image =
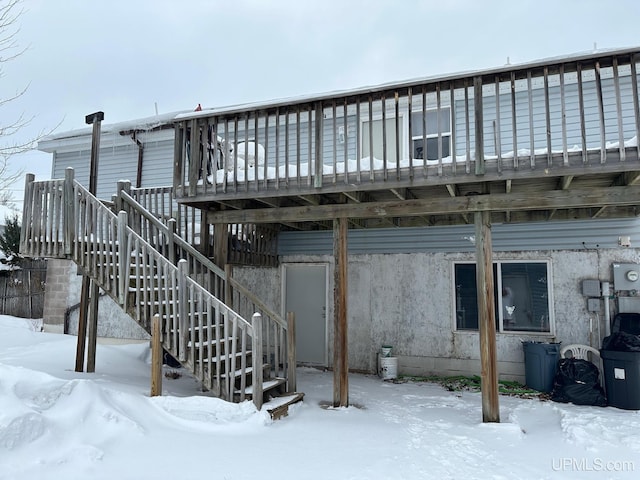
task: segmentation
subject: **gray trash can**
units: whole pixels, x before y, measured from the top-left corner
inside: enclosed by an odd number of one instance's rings
[[[553,391],[554,379],[558,367],[560,343],[552,343],[525,341],[523,344],[525,360],[525,382],[528,387],[532,389],[547,393]]]
[[[640,410],[640,351],[636,351],[638,342],[637,338],[640,338],[640,313],[617,313],[612,323],[612,335],[603,339],[603,347],[600,351],[603,364],[605,384],[608,404],[618,408],[632,410]]]
[[[603,361],[605,382],[608,404],[618,408],[632,410],[640,410],[640,352],[630,352],[607,350],[601,350],[600,353]]]

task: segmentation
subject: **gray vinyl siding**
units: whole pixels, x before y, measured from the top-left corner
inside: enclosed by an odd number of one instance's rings
[[[171,186],[173,183],[173,168],[174,140],[163,140],[161,141],[144,143],[142,178],[142,187],[148,187]],[[135,168],[134,173],[130,180],[135,184]],[[135,166],[137,167],[137,150],[136,152]]]
[[[493,250],[497,252],[551,250],[592,250],[602,248],[618,248],[618,236],[631,236],[633,246],[640,240],[640,219],[631,219],[595,220],[583,221],[510,224],[492,224],[492,238]],[[350,230],[348,236],[348,251],[353,254],[403,253],[473,252],[475,247],[472,241],[474,234],[474,225],[459,225],[438,227],[410,227],[399,229],[374,229]],[[278,243],[278,255],[283,256],[332,254],[332,231],[280,232]]]
[[[97,197],[103,199],[110,199],[116,190],[118,180],[131,179],[135,182],[137,163],[137,148],[134,144],[130,146],[121,146],[100,148],[98,163]],[[76,152],[64,153],[56,152],[53,170],[53,178],[64,178],[66,168],[70,167],[74,168],[75,179],[83,185],[88,186],[89,178],[90,150],[81,150]]]
[[[98,163],[98,173],[97,198],[109,200],[116,191],[118,180],[129,180],[135,186],[137,172],[138,158],[138,147],[132,141],[131,145],[109,146],[100,148]],[[144,143],[142,187],[168,186],[172,185],[173,177],[173,140],[165,140]],[[74,168],[75,178],[83,185],[88,186],[89,175],[90,153],[89,148],[72,152],[55,152],[53,166],[53,178],[64,178],[66,167]]]

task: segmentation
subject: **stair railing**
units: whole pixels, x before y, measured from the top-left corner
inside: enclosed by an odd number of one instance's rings
[[[126,211],[129,215],[129,223],[145,238],[151,239],[157,250],[162,252],[173,262],[178,258],[187,260],[189,276],[203,286],[244,318],[252,318],[254,313],[260,313],[262,320],[263,355],[272,375],[287,379],[287,390],[292,392],[296,390],[295,379],[295,339],[291,337],[287,321],[261,301],[257,296],[232,277],[232,269],[228,264],[224,271],[180,235],[176,228],[176,220],[172,218],[167,219],[167,206],[170,202],[164,198],[169,192],[166,188],[152,189],[151,195],[144,195],[147,208],[136,200],[130,193],[130,182],[118,182],[118,193],[114,198],[114,203],[117,209]],[[157,213],[149,209],[159,207]],[[162,198],[158,199],[158,193]]]
[[[260,353],[263,342],[261,328],[254,330],[253,325],[247,321],[217,298],[190,276],[186,260],[179,261],[177,266],[172,263],[149,243],[128,226],[128,214],[122,210],[117,216],[99,200],[74,179],[73,169],[66,169],[64,180],[34,181],[34,175],[27,175],[20,249],[24,256],[70,258],[128,313],[149,332],[152,315],[158,313],[162,319],[163,347],[187,365],[200,381],[217,395],[231,401],[245,399],[245,388],[236,391],[235,378],[238,373],[244,379],[248,373],[247,358],[250,350]],[[263,384],[253,384],[253,401],[257,408],[261,408]],[[262,368],[264,359],[252,354],[253,375]],[[259,325],[259,320],[254,317],[253,322]],[[211,352],[215,345],[215,356]]]

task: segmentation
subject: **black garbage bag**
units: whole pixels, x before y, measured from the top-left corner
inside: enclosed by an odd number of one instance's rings
[[[608,336],[603,339],[602,348],[603,350],[627,352],[640,352],[640,336],[624,332],[617,332]]]
[[[599,371],[597,366],[586,360],[580,359],[568,358],[560,360],[557,373],[554,379],[554,387],[551,396],[551,400],[562,403],[572,403],[576,405],[606,406],[607,404],[605,393],[599,382]]]
[[[165,350],[164,349],[163,358],[163,364],[166,365],[171,368],[181,368],[182,366],[180,362],[173,357],[170,353]]]

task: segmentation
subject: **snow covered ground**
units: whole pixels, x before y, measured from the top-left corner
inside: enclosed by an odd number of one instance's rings
[[[192,378],[163,379],[164,396],[149,398],[150,356],[148,344],[98,345],[96,374],[74,373],[75,337],[40,332],[37,322],[0,315],[0,479],[255,479],[259,478],[314,479],[636,479],[640,470],[640,412],[609,408],[585,407],[528,399],[500,396],[502,424],[481,424],[481,399],[479,393],[449,392],[436,385],[424,383],[390,383],[373,376],[350,374],[350,401],[358,407],[335,409],[321,407],[332,398],[332,374],[311,369],[299,369],[299,390],[306,393],[305,401],[291,408],[289,417],[272,422],[266,413],[256,411],[252,403],[232,404],[201,394]]]

